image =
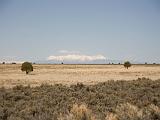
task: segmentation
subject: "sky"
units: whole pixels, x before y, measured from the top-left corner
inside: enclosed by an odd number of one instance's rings
[[[0,0],[0,61],[28,61],[49,60],[66,59],[87,61],[94,60],[110,59],[117,60],[126,60],[143,62],[160,63],[160,0]]]

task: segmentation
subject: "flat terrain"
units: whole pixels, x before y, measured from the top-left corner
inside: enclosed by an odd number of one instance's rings
[[[134,65],[130,68],[126,69],[121,65],[33,65],[34,71],[28,75],[20,70],[21,66],[20,64],[12,65],[7,64],[5,65],[0,65],[0,120],[160,120],[160,65]],[[36,87],[29,87],[31,86],[38,86]],[[78,84],[77,82],[83,82]],[[44,85],[40,85],[43,83]],[[56,84],[61,83],[63,84]]]
[[[15,64],[8,64],[2,65],[1,63],[0,68],[0,87],[12,87],[18,85],[26,85],[37,86],[42,84],[56,84],[61,83],[66,85],[75,84],[78,82],[81,82],[85,84],[93,84],[110,80],[133,80],[144,77],[149,78],[153,80],[160,79],[160,65],[133,65],[131,68],[127,69],[124,68],[123,65],[37,65],[33,65],[34,69],[34,71],[28,75],[21,71],[21,65],[19,64],[13,65]]]

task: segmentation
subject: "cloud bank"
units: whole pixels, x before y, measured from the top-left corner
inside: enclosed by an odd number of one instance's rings
[[[88,62],[98,60],[107,60],[105,59],[107,58],[102,55],[96,55],[92,56],[88,55],[74,54],[69,54],[67,55],[62,55],[54,56],[50,56],[46,59],[48,60],[63,61],[75,61],[84,62]]]
[[[80,52],[78,51],[72,51],[64,50],[60,50],[57,52],[64,54],[80,54]]]
[[[12,61],[8,60],[0,60],[0,63],[4,62],[7,63],[16,63],[20,64],[24,62],[25,61],[17,61],[13,60],[15,61],[11,60]]]

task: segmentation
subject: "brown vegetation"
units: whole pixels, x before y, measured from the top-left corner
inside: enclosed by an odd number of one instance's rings
[[[5,120],[66,120],[125,120],[160,120],[160,80],[153,81],[148,79],[143,78],[138,80],[130,81],[110,81],[93,85],[85,85],[80,83],[76,85],[66,86],[61,84],[51,85],[42,85],[39,87],[33,87],[27,86],[25,87],[21,86],[17,86],[13,88],[9,89],[3,88],[0,89],[0,119]]]

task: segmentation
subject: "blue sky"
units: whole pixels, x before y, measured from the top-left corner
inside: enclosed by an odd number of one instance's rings
[[[89,56],[101,55],[106,57],[106,59],[123,60],[143,61],[152,62],[160,62],[160,4],[159,0],[0,0],[0,60],[25,60],[34,61],[47,59],[50,56],[56,56],[74,54],[79,54]],[[62,54],[60,51],[69,51]],[[71,51],[79,51],[74,53]]]

